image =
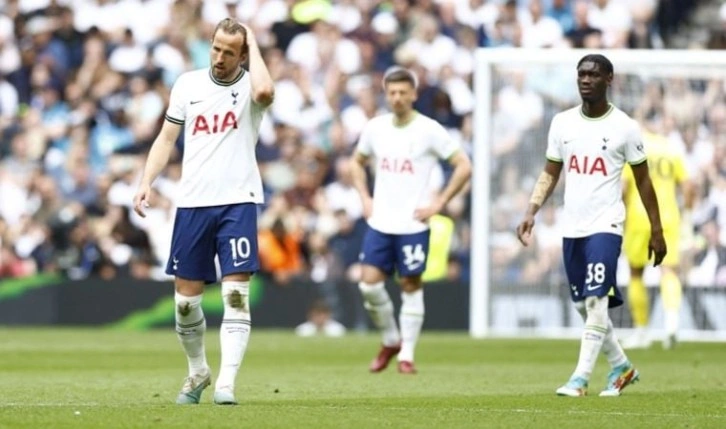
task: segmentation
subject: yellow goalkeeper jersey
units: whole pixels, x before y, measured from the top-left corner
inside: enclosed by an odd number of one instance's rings
[[[666,138],[660,135],[644,131],[642,135],[651,179],[657,196],[661,220],[664,230],[673,228],[678,229],[680,225],[680,216],[677,187],[688,178],[682,153]],[[623,168],[624,182],[624,197],[626,208],[626,230],[649,230],[650,224],[646,211],[639,195],[631,167]]]

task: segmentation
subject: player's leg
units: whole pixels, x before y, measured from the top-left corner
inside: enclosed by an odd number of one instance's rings
[[[204,336],[206,329],[206,321],[201,307],[204,282],[184,279],[177,277],[175,281],[175,303],[176,307],[175,316],[177,335],[187,357],[189,374],[186,378],[177,399],[177,404],[198,404],[203,390],[211,383],[211,372],[207,363],[204,340]]]
[[[608,317],[608,324],[607,333],[603,342],[602,350],[612,370],[628,362],[628,359],[622,347],[617,339],[612,321]],[[575,303],[575,308],[581,316],[584,322],[587,320],[587,313],[584,300]]]
[[[414,353],[424,320],[425,309],[423,288],[421,277],[426,267],[429,245],[430,231],[428,230],[416,234],[400,235],[396,237],[396,269],[400,277],[401,295],[402,303],[399,318],[399,322],[401,333],[401,350],[398,355],[398,371],[405,374],[416,374],[414,363]]]
[[[608,314],[608,307],[622,304],[616,281],[617,262],[623,238],[614,234],[595,234],[595,235],[579,239],[566,239],[563,246],[566,268],[571,287],[573,300],[577,303],[584,300],[585,326],[582,336],[578,363],[568,383],[557,390],[558,395],[575,396],[582,396],[586,394],[588,384],[598,356],[609,333],[610,320]],[[575,306],[582,309],[582,303]]]
[[[649,300],[648,293],[643,280],[643,269],[648,263],[648,242],[650,235],[650,230],[630,230],[626,228],[623,248],[630,267],[630,279],[628,287],[628,304],[633,322],[634,334],[622,342],[625,349],[645,348],[649,347],[651,343],[647,329],[649,321]]]
[[[663,262],[661,273],[660,290],[664,309],[666,337],[664,338],[663,345],[664,349],[670,349],[675,345],[680,319],[680,312],[682,301],[682,285],[680,280],[678,268],[680,265],[680,228],[665,228],[664,235],[668,249],[673,249],[666,256]]]
[[[648,293],[643,280],[643,268],[630,266],[630,280],[628,288],[628,303],[632,318],[634,331],[632,335],[623,341],[623,346],[627,349],[637,349],[650,347],[651,341],[648,331],[649,317],[649,300]],[[645,252],[647,255],[647,247]]]
[[[662,303],[663,301],[666,336],[663,342],[663,347],[668,350],[675,345],[680,320],[680,310],[682,302],[682,285],[676,268],[669,266],[663,266],[660,285]]]
[[[215,280],[216,276],[214,264],[214,240],[211,225],[211,220],[204,209],[193,209],[181,208],[177,210],[174,226],[170,256],[166,271],[169,275],[175,275],[175,318],[177,335],[187,357],[189,372],[176,402],[180,404],[198,404],[202,391],[210,384],[211,374],[206,358],[204,339],[206,328],[206,322],[201,304],[204,284]]]
[[[217,249],[222,276],[222,295],[224,310],[220,331],[221,360],[219,373],[215,386],[214,403],[222,405],[230,405],[237,404],[234,394],[236,377],[244,357],[249,340],[251,329],[251,312],[249,304],[250,275],[259,269],[257,234],[257,208],[255,204],[237,204],[229,206],[220,207],[217,240]]]
[[[580,311],[586,321],[587,315],[583,292],[585,279],[585,238],[563,238],[563,259],[569,286],[570,295],[576,307]],[[563,396],[583,396],[587,394],[588,385],[589,379],[573,374],[567,383],[556,390],[557,394]]]
[[[606,388],[600,394],[600,396],[619,396],[621,391],[630,384],[638,381],[639,374],[629,360],[615,333],[614,326],[611,319],[608,316],[608,326],[601,350],[605,356],[611,368],[607,378]],[[584,302],[577,304],[576,307],[585,320],[587,316]]]
[[[602,328],[604,323],[605,330],[601,344],[597,345],[598,339],[593,336],[589,342],[583,340],[584,360],[582,355],[578,367],[582,365],[580,371],[584,372],[593,370],[597,357],[595,350],[599,348],[607,357],[612,369],[609,374],[606,387],[599,396],[619,396],[622,389],[639,380],[639,373],[629,361],[618,341],[611,321],[608,314],[608,308],[618,307],[624,303],[616,280],[617,266],[623,238],[614,234],[595,234],[588,239],[586,251],[586,256],[588,271],[585,282],[586,308],[587,316],[586,325],[594,325],[598,331]],[[594,298],[598,300],[597,308],[591,308],[588,301]]]
[[[393,357],[397,355],[400,350],[401,337],[395,320],[393,304],[384,284],[387,275],[392,272],[395,257],[394,248],[394,239],[392,235],[385,234],[368,227],[363,243],[363,247],[360,258],[362,267],[359,288],[363,297],[364,305],[376,327],[382,331],[382,346],[378,354],[369,367],[371,372],[379,372],[385,369]]]
[[[581,339],[580,351],[577,365],[573,374],[573,378],[581,378],[589,381],[591,375],[606,336],[608,329],[608,302],[609,300],[607,296],[595,296],[591,295],[586,297],[584,302],[586,311],[585,325]]]

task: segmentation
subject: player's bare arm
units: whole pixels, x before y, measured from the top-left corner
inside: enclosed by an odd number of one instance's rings
[[[448,184],[432,203],[427,207],[416,210],[413,217],[422,222],[441,211],[450,200],[457,195],[470,179],[472,170],[470,158],[464,152],[459,150],[448,159],[449,164],[454,168],[454,170]]]
[[[523,220],[517,227],[517,235],[520,242],[526,247],[529,243],[529,239],[535,223],[534,217],[541,207],[551,195],[559,179],[563,164],[559,162],[547,159],[543,170],[534,186],[528,207]]]
[[[144,209],[148,206],[151,189],[151,185],[156,178],[166,166],[173,150],[177,139],[182,129],[182,125],[165,120],[159,134],[151,146],[138,190],[134,198],[134,211],[142,217],[145,217]]]
[[[249,68],[252,92],[252,98],[254,102],[265,107],[269,106],[274,100],[274,95],[275,91],[274,82],[264,62],[254,33],[249,26],[243,25],[246,29],[249,59]]]
[[[363,205],[364,215],[366,219],[370,217],[372,213],[372,199],[367,187],[367,176],[365,168],[368,162],[369,157],[359,152],[356,152],[351,159],[350,163],[351,173],[354,187],[358,191]]]
[[[631,166],[638,191],[649,218],[651,226],[651,235],[649,243],[648,256],[654,255],[654,266],[658,266],[664,258],[667,252],[660,216],[657,197],[650,178],[647,162]]]

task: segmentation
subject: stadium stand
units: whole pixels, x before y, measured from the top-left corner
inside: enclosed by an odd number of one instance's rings
[[[357,277],[357,253],[362,233],[362,210],[345,164],[365,121],[383,110],[380,88],[381,73],[394,63],[412,68],[420,78],[420,94],[415,108],[440,122],[471,151],[472,131],[474,51],[481,47],[514,46],[552,48],[574,46],[614,48],[724,47],[725,5],[718,23],[702,11],[718,10],[717,2],[638,0],[390,0],[302,0],[195,1],[191,0],[0,0],[0,162],[0,277],[18,277],[43,272],[63,271],[70,279],[128,277],[167,280],[162,268],[167,260],[183,141],[179,141],[176,160],[156,183],[156,194],[146,220],[129,210],[143,159],[163,119],[170,84],[184,71],[208,65],[209,40],[215,23],[227,15],[235,16],[254,28],[277,87],[276,100],[262,126],[258,151],[268,199],[260,218],[261,235],[267,240],[280,242],[263,260],[271,278],[282,284],[301,276],[319,283]],[[692,160],[704,186],[698,213],[711,213],[723,203],[716,185],[726,178],[723,125],[726,121],[726,98],[723,87],[715,88],[709,113],[687,127],[674,128],[668,137],[695,145]],[[502,177],[493,187],[517,183],[517,171],[507,170],[506,158],[527,144],[528,130],[545,126],[542,114],[556,103],[538,88],[514,79],[515,84],[500,91],[496,126],[502,127],[495,150]],[[498,280],[523,275],[525,283],[553,267],[534,266],[526,261],[557,259],[521,253],[513,237],[517,215],[507,211],[506,201],[496,201],[494,256],[502,271],[493,273]],[[468,281],[469,261],[469,197],[464,194],[448,206],[445,213],[455,221],[447,274],[451,280]],[[703,242],[721,249],[726,243],[725,210],[693,218],[705,224]],[[556,241],[543,236],[539,251],[549,255],[558,252]],[[546,211],[546,222],[556,224],[556,212]],[[707,33],[703,35],[704,19],[710,19]]]

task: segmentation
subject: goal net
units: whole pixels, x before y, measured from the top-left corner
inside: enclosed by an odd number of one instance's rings
[[[474,171],[472,201],[472,259],[470,309],[470,332],[472,336],[539,336],[566,337],[580,335],[582,322],[570,302],[561,254],[560,213],[563,179],[537,217],[534,245],[525,248],[517,242],[515,228],[526,208],[533,185],[544,164],[548,130],[552,117],[560,111],[577,105],[580,101],[576,86],[576,64],[581,57],[593,51],[565,50],[479,49],[475,83],[477,102],[474,121]],[[684,288],[680,335],[682,339],[726,339],[726,276],[719,274],[720,264],[716,252],[709,253],[707,232],[703,225],[710,222],[724,245],[726,236],[726,201],[719,201],[719,180],[726,182],[726,162],[714,170],[713,158],[723,152],[726,133],[726,54],[712,51],[655,51],[626,50],[603,52],[614,64],[615,78],[609,95],[610,101],[639,121],[641,126],[672,140],[686,151],[689,173],[700,185],[693,220],[694,237],[682,250]],[[663,312],[659,294],[659,269],[648,268],[644,276],[651,302],[650,328],[655,335],[663,328]],[[611,310],[611,318],[618,329],[633,327],[627,305]],[[617,280],[625,296],[629,275],[627,263],[621,256]]]

